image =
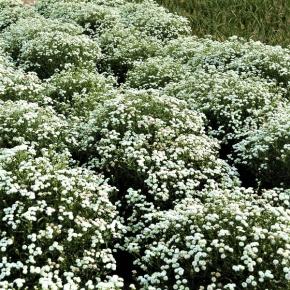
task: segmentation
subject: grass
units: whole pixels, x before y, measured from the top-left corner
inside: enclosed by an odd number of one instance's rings
[[[193,29],[193,33],[199,36],[203,36],[208,34],[212,35],[216,38],[222,40],[232,35],[236,35],[251,39],[259,40],[266,43],[274,45],[278,44],[284,46],[290,45],[290,0],[157,0],[158,3],[163,5],[171,11],[179,14],[188,17],[191,23]]]

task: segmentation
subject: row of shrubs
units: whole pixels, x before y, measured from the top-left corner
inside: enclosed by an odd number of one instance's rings
[[[1,0],[0,5],[0,237],[0,288],[7,289],[228,289],[290,289],[290,109],[289,105],[290,71],[290,49],[270,46],[233,37],[222,43],[209,38],[191,37],[187,19],[169,13],[150,0],[137,3],[132,1],[74,0],[40,0],[35,7],[23,6],[19,1]]]

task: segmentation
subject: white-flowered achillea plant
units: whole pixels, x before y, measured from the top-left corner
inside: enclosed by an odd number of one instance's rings
[[[4,30],[2,35],[3,41],[3,47],[5,51],[9,53],[16,62],[18,61],[19,55],[22,48],[26,43],[36,38],[40,33],[45,32],[54,32],[58,31],[67,33],[74,36],[79,35],[83,33],[83,28],[75,24],[69,23],[65,23],[59,20],[53,19],[48,19],[39,15],[36,17],[21,18],[15,23],[11,25],[6,29]]]
[[[148,193],[157,203],[161,202],[171,202],[192,194],[192,190],[218,186],[227,187],[232,186],[236,182],[234,170],[229,167],[226,162],[218,158],[218,141],[207,136],[204,131],[203,115],[189,109],[186,102],[152,91],[127,91],[122,95],[97,107],[91,114],[88,121],[79,125],[78,152],[89,165],[105,172],[123,189],[131,188],[140,189],[145,189]]]
[[[183,79],[187,79],[188,71],[188,67],[177,60],[170,57],[151,57],[144,61],[135,62],[133,67],[128,73],[126,83],[129,87],[140,89],[148,89],[152,88],[155,89],[159,89],[164,88],[167,84],[171,83],[175,83]]]
[[[36,102],[42,100],[41,91],[42,93],[42,86],[41,82],[35,73],[31,72],[32,73],[26,73],[20,69],[17,69],[6,57],[7,61],[3,62],[2,63],[0,59],[0,100],[3,101],[10,100],[14,101],[19,100],[35,101]]]
[[[120,23],[119,9],[113,7],[109,7],[105,5],[99,5],[93,1],[89,2],[69,1],[71,2],[61,1],[57,1],[48,6],[45,15],[52,19],[59,19],[66,22],[71,22],[76,23],[80,25],[85,29],[87,33],[95,34],[99,35],[106,29],[112,28],[116,23]]]
[[[120,6],[120,13],[122,17],[122,22],[127,26],[133,26],[148,35],[154,36],[162,40],[169,40],[184,35],[190,35],[190,28],[189,23],[187,19],[183,17],[169,13],[166,9],[160,6],[153,1],[149,0],[145,0],[140,3],[129,3],[125,5]]]
[[[110,29],[105,30],[97,39],[98,43],[99,43],[103,54],[100,66],[100,71],[108,71],[113,73],[119,77],[120,82],[124,82],[127,71],[133,67],[134,61],[141,61],[153,56],[161,49],[162,43],[155,37],[149,36],[133,27],[126,28],[122,25],[117,25]]]
[[[32,17],[36,15],[36,12],[32,7],[24,6],[21,0],[0,0],[0,31],[1,31],[13,23],[20,19],[28,17]]]
[[[121,279],[115,276],[110,277],[116,268],[116,264],[112,250],[113,242],[120,237],[121,226],[115,219],[118,212],[108,199],[114,189],[107,184],[103,177],[83,168],[70,168],[67,154],[58,154],[44,149],[39,157],[33,148],[23,145],[13,148],[0,150],[0,225],[1,229],[0,238],[0,289],[121,289],[123,284]]]
[[[48,107],[41,107],[37,104],[22,100],[20,101],[8,101],[0,103],[0,148],[10,148],[18,145],[30,143],[34,144],[35,147],[39,149],[52,147],[57,149],[64,148],[64,144],[67,138],[67,131],[68,125],[64,117],[60,115],[58,116],[52,108]]]
[[[242,72],[250,71],[257,75],[261,75],[266,78],[274,79],[285,86],[289,88],[290,74],[289,76],[290,60],[290,53],[289,48],[283,48],[279,46],[274,46],[266,45],[258,41],[247,41],[243,39],[235,37],[232,37],[227,40],[222,42],[206,38],[201,39],[196,37],[180,37],[180,38],[172,40],[160,51],[159,55],[165,57],[172,57],[190,65],[192,70],[196,70],[202,67],[214,66],[220,70],[226,70],[230,69]]]
[[[134,263],[136,271],[137,289],[181,289],[185,290],[242,289],[264,290],[279,289],[289,289],[290,283],[290,211],[284,207],[272,205],[249,190],[238,188],[232,191],[225,190],[204,192],[203,200],[191,198],[184,200],[172,210],[147,212],[142,218],[132,224],[130,230],[134,230],[132,236],[127,238],[126,247],[136,258]]]
[[[165,93],[187,101],[191,108],[201,111],[207,116],[214,134],[222,139],[226,142],[238,140],[262,124],[267,118],[267,114],[273,111],[285,101],[286,90],[278,86],[276,82],[253,75],[251,73],[239,74],[238,72],[230,70],[223,72],[213,69],[209,70],[199,69],[194,73],[178,82],[171,82],[165,89]]]
[[[247,168],[257,177],[258,181],[267,186],[281,186],[289,188],[290,182],[290,105],[281,108],[278,110],[273,112],[272,117],[257,130],[249,132],[249,136],[236,145],[235,149],[237,156],[235,162]]]
[[[84,35],[72,35],[65,32],[55,31],[53,32],[41,32],[33,39],[24,44],[21,48],[18,61],[23,68],[28,71],[35,71],[42,78],[47,78],[51,76],[56,72],[63,69],[67,66],[71,65],[85,67],[92,67],[97,63],[101,55],[100,49],[96,42]]]
[[[94,69],[72,67],[54,75],[47,80],[44,86],[45,88],[43,93],[58,112],[67,116],[71,116],[71,115],[79,117],[87,115],[101,102],[114,96],[114,87],[116,80],[112,77],[105,77],[104,75],[100,74]]]
[[[113,7],[117,7],[125,4],[126,0],[77,0],[38,0],[36,4],[36,8],[38,12],[48,18],[50,14],[53,6],[58,3],[83,3],[84,5],[87,3],[91,3],[95,4],[99,6]]]
[[[91,289],[108,290],[134,289],[147,290],[290,290],[290,112],[290,49],[234,37],[224,41],[191,36],[187,19],[171,13],[151,0],[37,0],[36,6],[25,5],[19,0],[0,0],[0,289],[83,290]]]

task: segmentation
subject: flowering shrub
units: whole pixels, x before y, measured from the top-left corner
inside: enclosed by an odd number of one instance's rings
[[[114,240],[120,237],[121,226],[115,219],[117,213],[115,207],[109,202],[109,196],[114,189],[108,185],[103,178],[83,168],[70,168],[67,154],[60,155],[46,150],[42,150],[42,155],[37,157],[33,148],[22,145],[8,150],[6,149],[0,151],[0,191],[1,195],[0,208],[0,224],[1,228],[0,241],[1,256],[0,261],[0,287],[6,289],[24,289],[31,288],[52,289],[79,289],[84,286],[88,289],[121,289],[123,282],[116,277],[107,277],[117,266],[110,247]]]
[[[212,132],[226,141],[233,140],[239,140],[242,136],[255,129],[264,122],[268,113],[274,110],[284,101],[285,89],[280,88],[275,81],[268,80],[249,74],[239,74],[235,71],[231,71],[221,72],[215,69],[208,70],[200,69],[198,71],[183,79],[177,83],[172,81],[165,89],[166,93],[185,100],[189,103],[191,107],[201,111],[206,114],[214,131]]]
[[[127,26],[133,26],[137,28],[148,35],[154,36],[162,40],[168,40],[183,35],[189,35],[190,31],[189,23],[187,19],[173,14],[168,13],[166,9],[158,5],[153,1],[149,0],[145,0],[140,3],[130,3],[120,6],[120,11],[122,18],[123,23]]]
[[[103,5],[98,4],[93,2],[88,2],[88,3],[73,1],[70,2],[58,1],[49,6],[49,7],[46,11],[45,15],[53,19],[60,19],[64,21],[77,23],[85,28],[87,32],[90,32],[100,34],[103,30],[111,28],[118,22],[120,17],[117,9]]]
[[[133,88],[146,88],[144,89],[153,88],[157,89],[163,87],[172,81],[174,83],[185,77],[186,73],[186,67],[177,61],[172,58],[168,57],[164,58],[157,57],[149,58],[145,61],[136,62],[133,68],[129,71],[126,84]]]
[[[160,50],[160,55],[164,57],[172,57],[190,65],[193,71],[201,67],[215,66],[220,70],[235,70],[239,72],[251,72],[259,76],[275,80],[284,87],[289,89],[290,75],[289,76],[290,66],[290,53],[289,48],[282,48],[279,46],[269,46],[257,41],[251,41],[247,42],[243,39],[233,37],[224,42],[215,41],[209,38],[201,39],[189,37],[185,37],[170,41],[167,46],[165,46],[163,50]]]
[[[34,39],[42,32],[52,32],[59,31],[67,33],[71,35],[79,35],[83,33],[83,28],[74,24],[68,23],[64,23],[58,20],[47,19],[43,17],[37,16],[39,17],[31,17],[20,19],[15,23],[11,25],[4,31],[2,35],[4,42],[4,49],[17,61],[20,52],[25,43],[30,41]]]
[[[47,80],[45,90],[44,92],[45,96],[49,97],[54,108],[59,112],[68,116],[73,115],[80,117],[89,113],[98,103],[114,96],[114,91],[113,86],[115,82],[114,78],[105,76],[97,73],[95,70],[89,70],[85,68],[77,68],[73,67],[55,74]]]
[[[146,59],[151,56],[154,56],[157,51],[161,49],[161,42],[154,37],[147,36],[137,30],[133,28],[125,28],[116,26],[111,29],[106,30],[98,39],[98,41],[102,50],[103,56],[100,67],[100,70],[105,71],[111,71],[118,76],[121,81],[124,81],[127,72],[133,65],[134,61],[142,60]]]
[[[63,117],[57,116],[53,110],[49,107],[43,108],[34,103],[29,103],[23,100],[14,102],[10,101],[0,103],[0,148],[11,147],[27,143],[33,143],[38,148],[47,147],[54,147],[58,148],[62,147],[66,139],[66,132],[67,124]]]
[[[186,199],[172,210],[164,211],[155,211],[144,214],[142,221],[133,224],[131,228],[134,232],[131,237],[127,238],[127,249],[136,256],[134,263],[138,273],[136,278],[140,289],[262,289],[288,289],[290,281],[290,261],[289,257],[290,243],[290,210],[282,207],[273,206],[249,190],[238,188],[232,191],[215,191],[204,193],[203,202],[199,199]]]
[[[42,99],[41,94],[42,89],[42,85],[39,79],[35,73],[25,73],[21,70],[14,67],[13,64],[8,61],[2,63],[0,62],[0,100],[4,101],[9,100],[13,101],[18,100],[37,101]]]
[[[267,200],[271,205],[278,206],[283,206],[288,209],[290,209],[290,189],[278,188],[271,188],[273,189],[263,190],[261,196],[262,194],[263,198]]]
[[[90,165],[108,173],[116,184],[121,183],[121,187],[145,188],[151,197],[157,202],[172,202],[192,193],[193,189],[218,186],[217,181],[222,186],[229,187],[235,183],[234,172],[228,165],[217,156],[218,144],[215,140],[206,136],[203,127],[203,116],[187,108],[186,103],[177,99],[159,95],[153,91],[149,92],[143,91],[139,92],[129,91],[122,96],[106,102],[92,113],[88,121],[80,125],[79,150],[87,158]]]
[[[13,23],[20,19],[28,17],[33,17],[36,13],[34,9],[30,7],[23,7],[22,1],[18,0],[1,0],[0,3],[0,31],[4,29]]]
[[[289,188],[290,182],[289,178],[290,174],[290,106],[289,105],[281,108],[273,113],[271,118],[258,129],[249,133],[249,136],[236,145],[235,148],[237,155],[235,162],[244,166],[250,169],[264,185],[276,186],[280,186],[281,184],[287,188]]]
[[[32,70],[38,73],[41,78],[45,78],[49,77],[59,70],[63,69],[67,65],[73,65],[86,67],[94,65],[97,62],[101,55],[98,45],[88,37],[83,35],[78,36],[74,36],[64,32],[41,32],[33,39],[22,46],[20,55],[19,56],[19,63],[27,70]]]
[[[117,7],[124,4],[126,0],[80,0],[82,1],[76,0],[38,0],[36,4],[36,8],[39,13],[47,17],[48,17],[49,14],[52,8],[55,4],[60,2],[65,3],[78,3],[80,2],[84,4],[88,3],[92,3],[101,6],[113,7]]]

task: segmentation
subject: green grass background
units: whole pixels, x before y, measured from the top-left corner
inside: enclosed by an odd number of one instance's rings
[[[220,40],[224,39],[230,36],[235,35],[262,41],[269,44],[278,44],[284,46],[290,45],[290,0],[157,0],[158,3],[168,8],[171,12],[175,12],[181,15],[188,17],[191,23],[193,29],[193,33],[199,36],[203,36],[209,34]]]

